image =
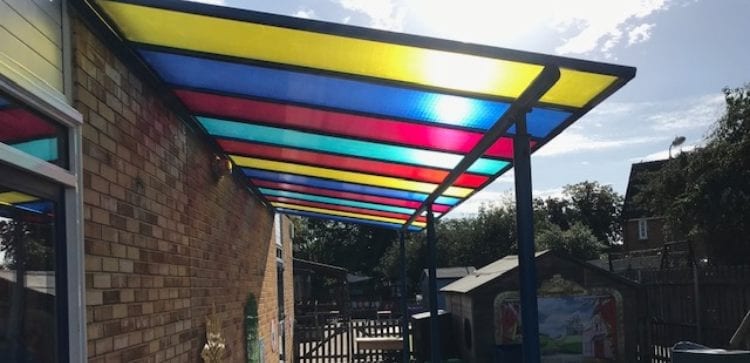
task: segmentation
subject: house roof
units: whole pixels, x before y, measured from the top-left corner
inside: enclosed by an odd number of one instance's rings
[[[458,267],[452,267],[436,268],[436,279],[460,278],[465,276],[475,271],[476,268],[472,266],[462,266]],[[428,275],[428,269],[423,269],[423,278]]]
[[[647,182],[648,174],[654,172],[661,170],[666,164],[667,160],[651,161],[632,164],[627,187],[623,208],[623,216],[625,220],[629,219],[645,217],[656,217],[658,213],[651,211],[646,207],[639,203],[638,196],[643,185]]]
[[[479,269],[468,275],[447,285],[440,290],[443,292],[468,293],[514,270],[518,267],[518,255],[508,255]],[[547,250],[535,253],[535,260],[541,257],[553,256],[594,271],[606,277],[619,283],[633,287],[638,287],[638,284],[628,279],[585,261],[584,262],[564,253]]]
[[[464,277],[449,284],[441,289],[441,291],[450,292],[467,293],[493,280],[518,267],[518,255],[508,255],[479,269]],[[536,258],[549,252],[549,250],[535,253]]]
[[[128,55],[160,84],[178,112],[208,135],[215,147],[227,156],[249,187],[268,205],[280,213],[375,225],[387,228],[421,230],[427,222],[424,213],[429,206],[439,218],[512,168],[515,120],[526,115],[533,153],[635,76],[635,68],[416,36],[185,1],[171,0],[79,0],[88,4],[93,18],[107,23],[103,27]]]

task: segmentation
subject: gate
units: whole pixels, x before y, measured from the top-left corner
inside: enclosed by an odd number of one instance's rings
[[[295,362],[304,363],[318,363],[381,362],[385,363],[401,361],[400,339],[398,342],[399,349],[388,348],[380,349],[368,348],[364,341],[373,338],[386,338],[401,339],[401,319],[350,319],[337,312],[330,313],[316,313],[297,316],[294,328],[295,352]]]
[[[400,338],[402,333],[401,319],[359,319],[351,321],[351,331],[356,344],[352,358],[352,362],[378,362],[391,363],[400,362],[402,357],[402,349],[367,349],[363,341],[369,338]],[[400,340],[396,345],[401,345]]]
[[[344,363],[351,362],[352,345],[352,338],[349,318],[335,312],[333,313],[315,313],[296,317],[294,326],[295,354],[295,362],[303,363],[307,362]]]

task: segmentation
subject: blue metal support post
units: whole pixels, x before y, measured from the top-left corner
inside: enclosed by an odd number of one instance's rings
[[[409,316],[407,300],[407,273],[406,260],[405,237],[405,231],[399,231],[400,245],[401,287],[401,296],[402,326],[402,362],[407,363],[410,361],[409,322]]]
[[[429,259],[428,263],[429,275],[429,294],[430,316],[430,331],[431,363],[441,363],[440,348],[439,323],[438,319],[437,296],[436,265],[436,237],[434,224],[435,220],[432,210],[432,205],[427,205],[427,235],[428,253]]]
[[[518,253],[520,280],[520,294],[522,327],[523,363],[540,363],[540,355],[537,294],[537,280],[535,259],[531,173],[529,136],[527,132],[526,115],[522,114],[516,122],[516,134],[514,140],[514,161],[515,189],[517,212],[517,225]]]

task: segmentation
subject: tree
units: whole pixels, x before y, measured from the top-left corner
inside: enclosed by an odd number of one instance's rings
[[[539,249],[551,249],[565,252],[583,259],[596,258],[606,246],[619,238],[619,216],[623,198],[609,187],[595,182],[585,182],[564,186],[564,198],[537,199],[534,203],[536,229]],[[394,280],[400,278],[400,251],[396,232],[364,226],[330,221],[296,218],[295,223],[296,228],[295,243],[298,249],[297,256],[319,262],[345,267],[351,271]],[[482,205],[475,216],[439,220],[436,225],[438,266],[473,266],[478,268],[517,251],[516,213],[514,203],[510,200],[502,200],[495,204]],[[427,264],[426,242],[425,233],[408,234],[406,241],[407,268],[411,286],[415,286]]]
[[[406,264],[407,270],[407,281],[408,291],[413,291],[418,284],[427,259],[424,233],[410,233],[405,239]],[[376,268],[381,275],[392,281],[401,279],[400,248],[400,244],[397,242],[389,246],[381,258]]]
[[[441,220],[436,224],[437,246],[437,267],[460,266],[468,266],[481,267],[509,254],[515,253],[516,249],[515,234],[516,230],[514,209],[507,205],[483,205],[476,216]],[[407,270],[410,286],[414,287],[419,282],[423,269],[427,267],[427,261],[426,238],[425,233],[411,233],[406,240],[406,252]],[[399,243],[393,243],[381,258],[378,269],[384,275],[394,280],[400,278]]]
[[[535,230],[537,250],[549,249],[554,251],[563,252],[580,259],[587,260],[599,258],[602,252],[615,246],[621,239],[622,232],[620,222],[624,198],[609,185],[603,185],[597,182],[585,181],[575,184],[563,186],[563,194],[561,198],[551,197],[544,199],[539,198],[534,200],[535,216]]]
[[[565,253],[582,260],[586,260],[597,259],[606,246],[597,239],[588,227],[580,223],[575,223],[568,230],[563,230],[558,226],[554,224],[549,224],[546,229],[541,230],[537,232],[536,237],[537,250],[550,250]]]
[[[296,255],[301,258],[323,263],[344,267],[351,272],[367,275],[377,274],[378,270],[376,268],[381,257],[389,247],[396,239],[397,235],[396,231],[392,230],[328,220],[294,218],[295,232],[294,242],[298,249]]]
[[[4,256],[4,261],[0,259],[0,269],[45,271],[54,269],[54,260],[55,252],[52,244],[53,238],[52,224],[26,222],[20,219],[4,219],[0,217],[0,256]],[[23,266],[19,266],[22,262]]]
[[[726,104],[724,114],[714,125],[706,140],[704,147],[670,160],[661,170],[647,175],[641,198],[641,202],[664,215],[667,221],[665,231],[671,237],[682,237],[695,241],[704,241],[708,255],[713,262],[724,264],[745,264],[750,262],[750,83],[741,88],[723,90]]]
[[[593,235],[601,242],[610,246],[620,241],[622,233],[620,217],[624,198],[609,185],[602,185],[597,182],[584,181],[576,184],[563,186],[563,195],[570,201],[566,206],[570,221],[580,223],[588,227]]]

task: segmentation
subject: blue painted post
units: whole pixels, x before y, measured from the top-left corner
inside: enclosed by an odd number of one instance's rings
[[[406,261],[405,238],[405,231],[399,231],[400,243],[400,254],[401,276],[401,300],[402,322],[402,362],[408,363],[410,355],[409,336],[409,316],[407,300],[407,272]]]
[[[431,348],[431,363],[441,363],[440,350],[440,342],[438,317],[437,298],[436,265],[436,236],[434,226],[434,215],[432,211],[432,204],[427,207],[427,233],[428,253],[429,259],[428,263],[429,275],[429,292],[430,314],[430,326],[431,334],[430,338]]]
[[[520,291],[522,327],[523,363],[540,363],[540,356],[537,297],[537,281],[535,259],[531,173],[529,138],[526,125],[526,117],[524,113],[516,122],[516,134],[514,140],[514,165],[517,218],[518,254],[520,279]]]

